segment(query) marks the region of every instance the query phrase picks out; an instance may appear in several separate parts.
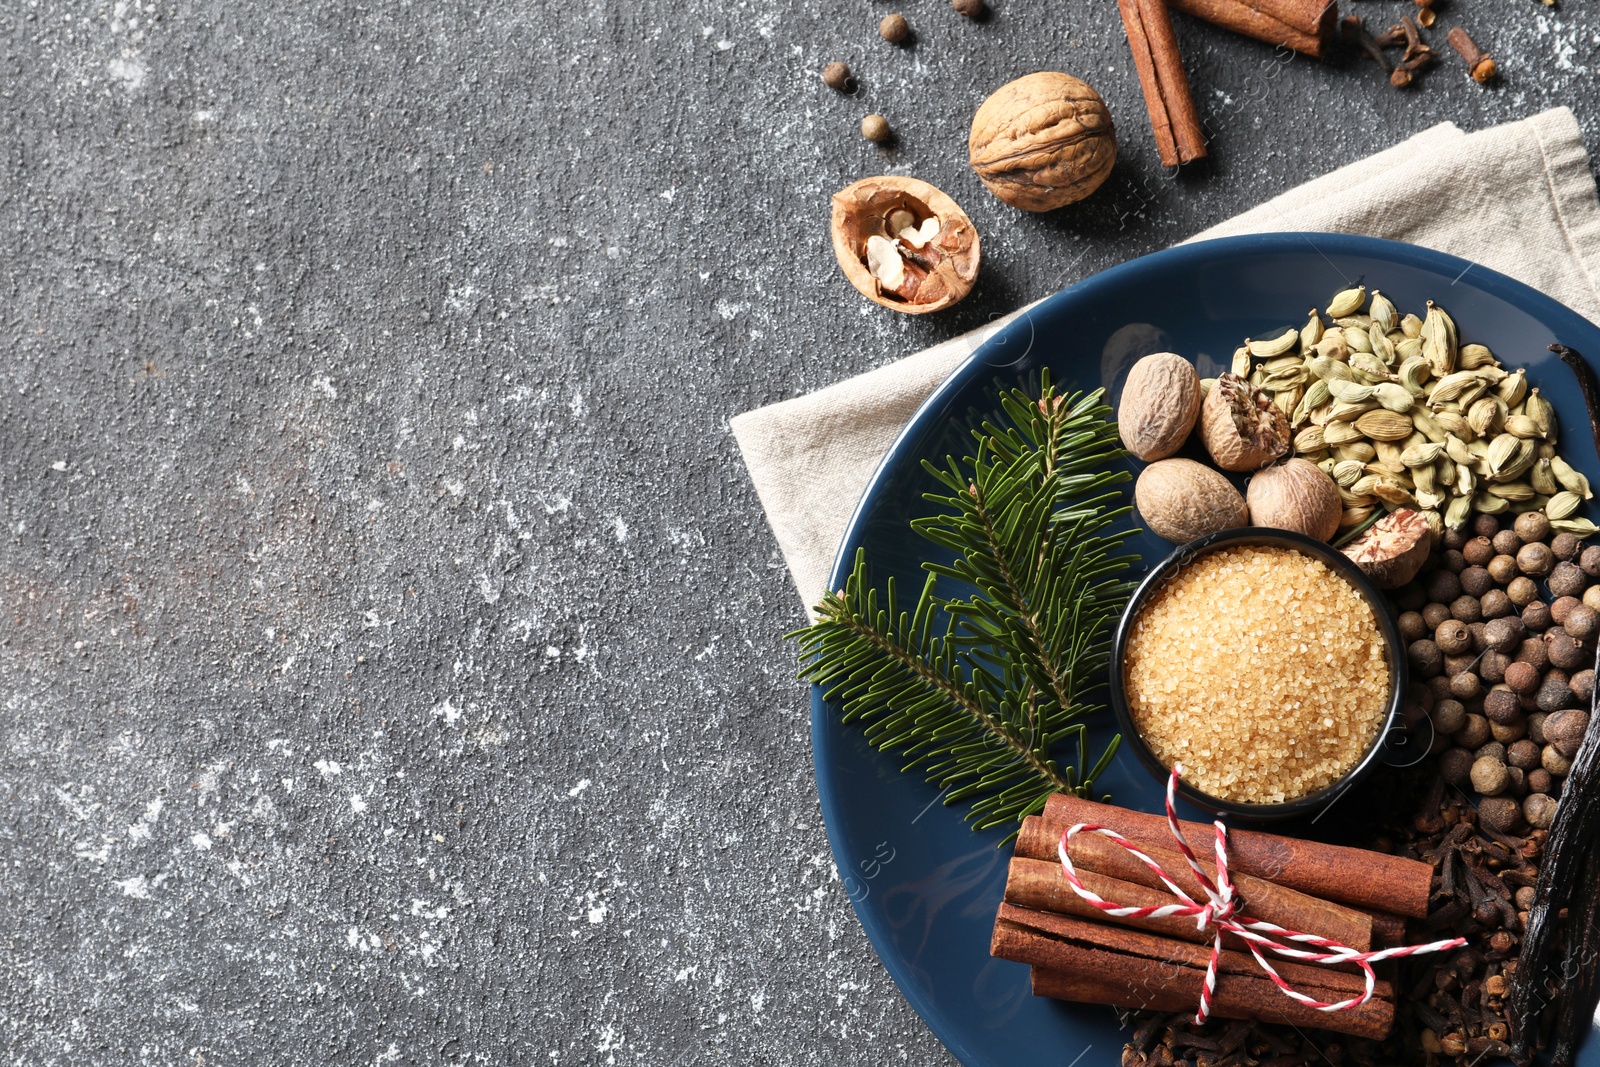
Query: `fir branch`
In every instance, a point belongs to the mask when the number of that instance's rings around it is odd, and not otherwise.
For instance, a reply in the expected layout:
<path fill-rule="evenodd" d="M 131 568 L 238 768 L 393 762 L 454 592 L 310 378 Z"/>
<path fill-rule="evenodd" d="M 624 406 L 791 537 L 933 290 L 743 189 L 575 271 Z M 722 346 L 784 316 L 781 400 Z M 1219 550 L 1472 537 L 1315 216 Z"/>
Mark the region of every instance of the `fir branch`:
<path fill-rule="evenodd" d="M 823 597 L 815 624 L 799 632 L 802 674 L 843 704 L 845 721 L 862 721 L 872 745 L 904 754 L 906 770 L 918 770 L 946 792 L 946 804 L 972 800 L 969 820 L 980 830 L 1039 812 L 1052 791 L 1087 794 L 1118 746 L 1115 737 L 1088 768 L 1086 719 L 1103 708 L 1085 699 L 1103 683 L 1111 630 L 1131 588 L 1119 577 L 1132 560 L 1119 551 L 1128 534 L 1108 529 L 1129 511 L 1117 486 L 1130 476 L 1109 466 L 1123 455 L 1100 392 L 1056 396 L 1045 373 L 1039 401 L 1018 389 L 1001 398 L 1010 426 L 986 423 L 975 433 L 976 455 L 924 466 L 948 493 L 924 495 L 942 510 L 912 523 L 914 530 L 955 555 L 952 563 L 926 563 L 928 577 L 911 613 L 900 610 L 892 580 L 884 605 L 865 579 L 865 556 L 859 553 L 845 589 Z M 1070 743 L 1077 758 L 1064 766 L 1054 754 Z M 939 595 L 947 583 L 966 594 L 956 599 Z"/>

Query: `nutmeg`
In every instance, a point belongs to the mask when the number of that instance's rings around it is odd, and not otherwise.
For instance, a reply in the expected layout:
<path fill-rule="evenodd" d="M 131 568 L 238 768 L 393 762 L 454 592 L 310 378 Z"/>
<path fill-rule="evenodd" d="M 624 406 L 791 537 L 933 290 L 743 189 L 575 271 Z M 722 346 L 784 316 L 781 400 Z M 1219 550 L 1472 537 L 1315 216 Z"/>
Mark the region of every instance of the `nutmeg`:
<path fill-rule="evenodd" d="M 1376 522 L 1366 533 L 1342 550 L 1381 589 L 1394 589 L 1411 581 L 1428 557 L 1431 541 L 1430 528 L 1420 515 L 1410 509 L 1400 508 Z"/>
<path fill-rule="evenodd" d="M 1152 531 L 1171 542 L 1181 544 L 1209 534 L 1246 525 L 1249 517 L 1245 502 L 1236 489 L 1218 472 L 1193 460 L 1172 457 L 1152 463 L 1140 475 L 1135 485 L 1134 500 L 1137 510 Z"/>
<path fill-rule="evenodd" d="M 1056 72 L 1036 72 L 1006 84 L 986 99 L 974 115 L 969 136 L 969 160 L 974 171 L 992 192 L 1010 205 L 1034 212 L 1053 210 L 1089 196 L 1110 174 L 1116 159 L 1115 131 L 1109 111 L 1095 89 L 1073 76 Z"/>
<path fill-rule="evenodd" d="M 925 314 L 951 306 L 967 296 L 976 280 L 980 260 L 980 240 L 969 218 L 951 198 L 927 182 L 904 176 L 886 175 L 859 180 L 832 197 L 832 239 L 836 258 L 850 283 L 876 304 L 909 314 Z"/>
<path fill-rule="evenodd" d="M 1255 525 L 1295 531 L 1320 540 L 1327 540 L 1337 531 L 1343 510 L 1337 487 L 1331 478 L 1312 462 L 1298 458 L 1292 459 L 1261 469 L 1252 476 L 1246 490 L 1250 521 Z"/>
<path fill-rule="evenodd" d="M 1271 396 L 1245 379 L 1230 372 L 1223 372 L 1206 396 L 1201 408 L 1199 427 L 1201 438 L 1216 464 L 1224 470 L 1240 472 L 1257 470 L 1285 453 L 1290 445 L 1290 430 L 1286 416 L 1273 402 Z"/>
<path fill-rule="evenodd" d="M 1170 456 L 1180 449 L 1190 434 L 1202 405 L 1199 374 L 1193 364 L 1175 353 L 1163 352 L 1143 356 L 1130 369 L 1119 400 L 1117 419 L 1118 431 L 1124 447 L 1137 458 L 1152 461 Z"/>

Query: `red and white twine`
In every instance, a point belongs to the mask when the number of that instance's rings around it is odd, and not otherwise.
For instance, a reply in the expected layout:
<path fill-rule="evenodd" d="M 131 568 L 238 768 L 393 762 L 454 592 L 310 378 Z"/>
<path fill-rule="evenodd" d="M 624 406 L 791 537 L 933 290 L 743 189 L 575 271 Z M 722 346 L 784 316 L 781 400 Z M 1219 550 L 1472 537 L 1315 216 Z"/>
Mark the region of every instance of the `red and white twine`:
<path fill-rule="evenodd" d="M 1375 972 L 1370 964 L 1382 960 L 1453 949 L 1468 943 L 1462 938 L 1362 952 L 1314 934 L 1294 931 L 1242 914 L 1228 872 L 1227 829 L 1220 820 L 1215 822 L 1216 881 L 1205 873 L 1182 833 L 1174 809 L 1174 795 L 1182 766 L 1174 765 L 1166 793 L 1166 811 L 1169 828 L 1178 847 L 1209 899 L 1205 904 L 1198 903 L 1170 879 L 1160 865 L 1116 832 L 1100 825 L 1079 823 L 1068 829 L 1059 842 L 1059 854 L 1065 879 L 1079 896 L 1109 916 L 1130 918 L 1195 917 L 1199 931 L 1214 934 L 1195 1022 L 1202 1025 L 1210 1014 L 1225 932 L 1239 937 L 1274 984 L 1287 996 L 1316 1010 L 1330 1012 L 1351 1010 L 1368 1002 L 1374 994 Z M 1069 843 L 1079 833 L 1092 833 L 1111 839 L 1149 867 L 1179 902 L 1160 906 L 1130 907 L 1107 901 L 1081 884 L 1069 854 Z M 1285 981 L 1262 953 L 1262 949 L 1288 959 L 1315 964 L 1356 963 L 1366 979 L 1361 995 L 1337 1002 L 1323 1002 L 1298 991 Z M 1318 952 L 1295 948 L 1284 941 L 1313 946 Z"/>

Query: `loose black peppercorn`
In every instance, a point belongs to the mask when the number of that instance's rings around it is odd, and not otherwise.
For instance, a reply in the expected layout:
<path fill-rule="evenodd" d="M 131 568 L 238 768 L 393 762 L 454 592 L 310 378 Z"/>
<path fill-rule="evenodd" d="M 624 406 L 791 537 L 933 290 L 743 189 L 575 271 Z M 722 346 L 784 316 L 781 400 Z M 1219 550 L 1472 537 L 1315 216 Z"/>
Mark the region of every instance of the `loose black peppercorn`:
<path fill-rule="evenodd" d="M 1429 577 L 1426 588 L 1431 601 L 1443 604 L 1447 604 L 1463 594 L 1458 575 L 1445 571 L 1436 571 Z"/>
<path fill-rule="evenodd" d="M 1435 642 L 1426 638 L 1411 643 L 1407 650 L 1408 661 L 1416 672 L 1421 676 L 1427 678 L 1438 674 L 1443 666 L 1443 654 Z"/>
<path fill-rule="evenodd" d="M 1480 606 L 1482 617 L 1487 620 L 1491 620 L 1515 614 L 1516 609 L 1509 597 L 1502 589 L 1492 589 L 1484 594 L 1480 602 Z"/>
<path fill-rule="evenodd" d="M 885 41 L 894 44 L 902 43 L 908 38 L 910 31 L 908 23 L 904 16 L 898 13 L 893 13 L 885 16 L 880 22 L 879 27 L 880 34 Z"/>
<path fill-rule="evenodd" d="M 1478 676 L 1470 671 L 1463 671 L 1452 675 L 1451 680 L 1451 693 L 1458 700 L 1467 701 L 1477 697 L 1482 690 L 1481 681 Z"/>
<path fill-rule="evenodd" d="M 1464 593 L 1471 596 L 1480 597 L 1494 587 L 1495 583 L 1485 566 L 1474 565 L 1466 568 L 1460 572 L 1458 579 Z"/>
<path fill-rule="evenodd" d="M 834 61 L 827 64 L 824 68 L 822 74 L 822 80 L 827 87 L 840 91 L 848 91 L 852 73 L 846 63 Z"/>
<path fill-rule="evenodd" d="M 1420 613 L 1416 611 L 1405 611 L 1398 616 L 1397 624 L 1402 638 L 1407 644 L 1420 639 L 1428 635 L 1428 628 Z"/>
<path fill-rule="evenodd" d="M 1518 516 L 1514 524 L 1514 530 L 1524 542 L 1533 542 L 1546 540 L 1550 533 L 1549 519 L 1541 512 L 1534 511 L 1524 513 Z"/>
<path fill-rule="evenodd" d="M 1569 610 L 1565 620 L 1562 624 L 1563 629 L 1577 641 L 1588 642 L 1600 629 L 1600 613 L 1581 603 Z"/>
<path fill-rule="evenodd" d="M 1459 655 L 1468 651 L 1473 646 L 1467 624 L 1455 619 L 1450 619 L 1441 624 L 1434 633 L 1434 642 L 1440 650 L 1447 655 Z"/>
<path fill-rule="evenodd" d="M 1539 593 L 1536 583 L 1531 579 L 1519 576 L 1511 581 L 1506 587 L 1506 594 L 1517 608 L 1521 609 L 1538 597 Z"/>
<path fill-rule="evenodd" d="M 1467 623 L 1478 622 L 1482 617 L 1482 606 L 1479 600 L 1475 597 L 1463 594 L 1453 599 L 1450 605 L 1451 614 L 1454 619 Z"/>
<path fill-rule="evenodd" d="M 1592 577 L 1600 578 L 1600 545 L 1585 547 L 1579 558 L 1579 564 L 1584 573 Z"/>
<path fill-rule="evenodd" d="M 1555 535 L 1550 544 L 1551 551 L 1558 560 L 1569 561 L 1576 559 L 1582 550 L 1582 542 L 1573 534 L 1566 532 L 1562 532 Z"/>
<path fill-rule="evenodd" d="M 1500 529 L 1499 521 L 1496 516 L 1485 513 L 1478 513 L 1470 526 L 1474 534 L 1481 537 L 1492 538 Z"/>
<path fill-rule="evenodd" d="M 1534 601 L 1526 606 L 1521 614 L 1521 618 L 1526 628 L 1531 631 L 1542 632 L 1552 624 L 1551 607 L 1541 601 Z"/>
<path fill-rule="evenodd" d="M 1547 580 L 1547 584 L 1552 595 L 1558 597 L 1579 597 L 1587 585 L 1587 579 L 1579 565 L 1568 560 L 1563 560 L 1554 566 Z"/>
<path fill-rule="evenodd" d="M 1493 549 L 1496 554 L 1508 554 L 1514 556 L 1523 544 L 1523 539 L 1512 529 L 1503 529 L 1492 538 Z"/>
<path fill-rule="evenodd" d="M 1495 555 L 1491 540 L 1487 537 L 1479 536 L 1467 542 L 1461 551 L 1464 558 L 1469 565 L 1482 566 L 1488 563 Z"/>
<path fill-rule="evenodd" d="M 1517 554 L 1515 560 L 1517 568 L 1525 575 L 1538 578 L 1549 574 L 1556 561 L 1550 546 L 1537 542 L 1524 545 Z"/>
<path fill-rule="evenodd" d="M 1422 607 L 1421 614 L 1429 630 L 1436 629 L 1440 624 L 1451 617 L 1450 609 L 1446 604 L 1435 601 L 1431 601 Z"/>

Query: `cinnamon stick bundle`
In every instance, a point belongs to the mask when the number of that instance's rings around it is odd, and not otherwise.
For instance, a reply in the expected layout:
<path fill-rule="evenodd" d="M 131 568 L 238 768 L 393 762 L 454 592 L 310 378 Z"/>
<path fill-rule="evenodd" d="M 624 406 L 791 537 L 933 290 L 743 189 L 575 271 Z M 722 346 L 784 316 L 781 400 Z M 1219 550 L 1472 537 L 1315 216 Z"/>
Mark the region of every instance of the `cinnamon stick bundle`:
<path fill-rule="evenodd" d="M 1320 57 L 1334 43 L 1337 20 L 1337 0 L 1169 0 L 1171 7 L 1199 19 L 1276 46 L 1285 46 L 1309 56 Z"/>
<path fill-rule="evenodd" d="M 1347 905 L 1418 918 L 1426 917 L 1432 874 L 1431 865 L 1387 854 L 1284 837 L 1259 831 L 1229 830 L 1230 871 L 1259 877 L 1319 898 Z M 1166 847 L 1172 842 L 1165 817 L 1106 805 L 1063 794 L 1053 794 L 1042 816 L 1025 819 L 1014 854 L 1035 858 L 1054 858 L 1060 837 L 1074 823 L 1095 823 L 1116 831 L 1143 850 Z M 1190 841 L 1210 841 L 1215 833 L 1211 825 L 1182 821 L 1181 828 Z"/>
<path fill-rule="evenodd" d="M 1176 166 L 1202 158 L 1207 154 L 1204 135 L 1191 93 L 1165 0 L 1117 0 L 1145 98 L 1161 161 L 1164 166 Z"/>
<path fill-rule="evenodd" d="M 1148 933 L 1002 904 L 990 948 L 993 956 L 1032 965 L 1035 994 L 1120 1007 L 1175 1011 L 1198 1005 L 1210 949 Z M 1211 1013 L 1222 1018 L 1249 1019 L 1328 1029 L 1379 1040 L 1387 1034 L 1394 1020 L 1393 990 L 1387 982 L 1376 982 L 1374 998 L 1359 1007 L 1339 1012 L 1320 1012 L 1284 995 L 1261 971 L 1249 954 L 1222 951 Z M 1365 986 L 1360 975 L 1284 962 L 1275 964 L 1282 978 L 1304 994 L 1329 1003 L 1358 995 Z"/>
<path fill-rule="evenodd" d="M 1256 877 L 1229 869 L 1233 884 L 1249 915 L 1295 931 L 1316 933 L 1362 951 L 1372 948 L 1373 923 L 1369 915 Z M 1097 835 L 1079 835 L 1071 844 L 1070 855 L 1081 876 L 1086 872 L 1146 888 L 1160 897 L 1156 904 L 1169 904 L 1174 902 L 1155 872 L 1114 842 Z M 1020 889 L 1041 883 L 1060 887 L 1054 896 L 1067 895 L 1080 900 L 1063 877 L 1058 860 L 1013 859 L 1012 876 L 1008 878 L 1006 900 L 1024 905 L 1026 901 L 1012 899 L 1013 880 Z M 1169 878 L 1195 900 L 1205 902 L 1205 891 L 1181 855 L 1175 851 L 1154 847 L 1142 849 L 1166 871 Z M 1088 887 L 1106 899 L 1133 906 L 1145 907 L 1145 903 Z M 1067 909 L 1041 905 L 1060 912 Z"/>

